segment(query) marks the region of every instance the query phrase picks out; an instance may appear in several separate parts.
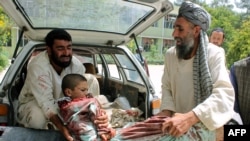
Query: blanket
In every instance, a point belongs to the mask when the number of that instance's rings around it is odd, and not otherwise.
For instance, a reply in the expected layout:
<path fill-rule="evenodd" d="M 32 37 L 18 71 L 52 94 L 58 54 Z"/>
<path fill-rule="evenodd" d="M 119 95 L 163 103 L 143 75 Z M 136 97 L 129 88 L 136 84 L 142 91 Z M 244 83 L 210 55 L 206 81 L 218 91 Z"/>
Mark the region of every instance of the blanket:
<path fill-rule="evenodd" d="M 58 100 L 59 112 L 59 116 L 65 125 L 67 126 L 71 133 L 73 137 L 76 141 L 81 141 L 85 140 L 92 141 L 97 140 L 98 136 L 97 135 L 101 136 L 102 140 L 106 140 L 105 137 L 103 139 L 103 134 L 108 135 L 111 137 L 112 132 L 112 128 L 101 128 L 97 127 L 94 123 L 94 121 L 97 117 L 102 115 L 100 104 L 98 102 L 95 98 L 89 97 L 91 98 L 84 98 L 70 99 L 66 98 Z"/>
<path fill-rule="evenodd" d="M 130 124 L 118 131 L 115 137 L 110 140 L 113 141 L 215 141 L 215 131 L 211 131 L 206 128 L 202 123 L 198 123 L 191 127 L 189 131 L 183 135 L 179 137 L 175 137 L 170 135 L 166 133 L 162 133 L 161 126 L 164 121 L 170 117 L 160 116 L 154 116 L 141 122 L 137 122 L 133 123 Z"/>

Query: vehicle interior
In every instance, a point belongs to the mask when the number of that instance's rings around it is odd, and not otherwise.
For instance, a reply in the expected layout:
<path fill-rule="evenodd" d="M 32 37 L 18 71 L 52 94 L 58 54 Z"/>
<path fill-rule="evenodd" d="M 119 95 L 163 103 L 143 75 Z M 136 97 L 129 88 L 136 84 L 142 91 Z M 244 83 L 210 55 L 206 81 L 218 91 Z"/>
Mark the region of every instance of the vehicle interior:
<path fill-rule="evenodd" d="M 148 117 L 150 112 L 146 110 L 149 92 L 148 94 L 148 88 L 147 88 L 143 79 L 142 80 L 143 75 L 139 72 L 133 63 L 128 56 L 124 50 L 120 48 L 116 48 L 92 46 L 86 46 L 74 45 L 73 50 L 74 56 L 78 58 L 82 63 L 85 67 L 86 71 L 85 73 L 91 74 L 93 76 L 98 80 L 99 86 L 99 93 L 95 95 L 103 95 L 107 98 L 109 102 L 113 102 L 119 97 L 125 97 L 128 101 L 130 106 L 139 108 L 143 112 L 142 117 Z M 40 52 L 45 50 L 45 46 L 37 45 L 30 53 L 25 62 L 20 67 L 19 71 L 15 78 L 13 85 L 9 87 L 8 92 L 8 98 L 10 102 L 10 112 L 8 118 L 8 125 L 16 125 L 16 121 L 15 119 L 17 107 L 17 100 L 25 80 L 27 73 L 27 67 L 30 60 Z"/>

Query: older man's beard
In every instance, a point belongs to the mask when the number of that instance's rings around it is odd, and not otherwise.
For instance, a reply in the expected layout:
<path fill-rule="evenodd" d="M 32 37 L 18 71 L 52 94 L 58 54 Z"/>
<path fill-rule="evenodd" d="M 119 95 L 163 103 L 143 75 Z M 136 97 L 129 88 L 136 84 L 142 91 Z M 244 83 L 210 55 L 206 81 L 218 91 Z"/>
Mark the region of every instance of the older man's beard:
<path fill-rule="evenodd" d="M 188 58 L 188 57 L 191 53 L 194 47 L 193 48 L 194 44 L 194 39 L 192 38 L 190 38 L 185 41 L 182 40 L 182 45 L 181 43 L 181 45 L 176 45 L 177 55 L 179 59 L 184 59 Z M 183 42 L 185 42 L 188 44 L 184 44 Z"/>
<path fill-rule="evenodd" d="M 56 55 L 52 50 L 51 54 L 51 58 L 54 63 L 59 66 L 63 68 L 65 68 L 69 66 L 71 62 L 72 58 L 72 56 L 70 56 L 70 60 L 67 62 L 61 62 L 58 57 L 57 55 L 56 57 Z M 63 57 L 62 55 L 61 57 Z"/>

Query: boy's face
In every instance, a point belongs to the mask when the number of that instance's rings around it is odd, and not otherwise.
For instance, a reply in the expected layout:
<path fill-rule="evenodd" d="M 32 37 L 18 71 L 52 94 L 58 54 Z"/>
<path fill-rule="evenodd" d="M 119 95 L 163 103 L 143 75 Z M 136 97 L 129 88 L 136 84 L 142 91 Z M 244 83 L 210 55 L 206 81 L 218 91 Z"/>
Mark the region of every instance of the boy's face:
<path fill-rule="evenodd" d="M 86 97 L 86 96 L 88 93 L 88 85 L 87 81 L 81 81 L 73 90 L 69 89 L 65 90 L 65 94 L 68 96 L 72 99 Z"/>

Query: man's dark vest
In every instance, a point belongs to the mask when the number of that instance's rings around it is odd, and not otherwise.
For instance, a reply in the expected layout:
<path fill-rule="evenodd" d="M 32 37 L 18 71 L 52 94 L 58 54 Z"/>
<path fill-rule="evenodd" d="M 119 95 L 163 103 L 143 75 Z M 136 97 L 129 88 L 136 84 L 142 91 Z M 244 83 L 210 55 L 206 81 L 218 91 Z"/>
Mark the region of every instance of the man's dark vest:
<path fill-rule="evenodd" d="M 238 88 L 238 92 L 236 92 L 236 94 L 238 93 L 238 98 L 240 114 L 242 118 L 244 124 L 250 125 L 250 57 L 247 58 L 236 62 L 235 61 L 234 66 L 235 74 L 237 82 Z"/>

